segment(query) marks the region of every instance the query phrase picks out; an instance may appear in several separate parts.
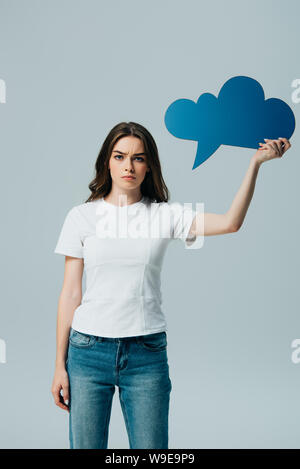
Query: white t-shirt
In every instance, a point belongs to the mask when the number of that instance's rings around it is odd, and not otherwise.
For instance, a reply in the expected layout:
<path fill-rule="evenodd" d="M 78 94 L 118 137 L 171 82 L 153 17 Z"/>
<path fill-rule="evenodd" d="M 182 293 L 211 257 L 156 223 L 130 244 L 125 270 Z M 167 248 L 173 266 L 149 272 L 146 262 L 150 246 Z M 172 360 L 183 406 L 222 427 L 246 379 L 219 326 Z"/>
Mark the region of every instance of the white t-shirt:
<path fill-rule="evenodd" d="M 197 212 L 186 206 L 179 203 L 153 202 L 144 195 L 139 202 L 123 206 L 119 206 L 106 202 L 103 198 L 75 206 L 67 213 L 54 252 L 60 254 L 84 259 L 84 271 L 86 275 L 86 290 L 79 305 L 75 310 L 71 327 L 79 332 L 106 337 L 125 337 L 149 334 L 167 330 L 166 318 L 162 310 L 161 279 L 160 277 L 164 255 L 169 242 L 175 239 L 181 239 L 187 248 L 192 247 L 185 242 L 194 217 Z"/>

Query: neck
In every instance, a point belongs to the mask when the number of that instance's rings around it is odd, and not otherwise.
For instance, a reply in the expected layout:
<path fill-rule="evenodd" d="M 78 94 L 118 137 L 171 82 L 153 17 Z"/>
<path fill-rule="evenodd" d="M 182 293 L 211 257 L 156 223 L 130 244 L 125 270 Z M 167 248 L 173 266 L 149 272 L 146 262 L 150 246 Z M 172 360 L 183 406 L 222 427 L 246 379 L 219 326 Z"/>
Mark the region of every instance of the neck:
<path fill-rule="evenodd" d="M 133 192 L 134 191 L 127 192 L 123 190 L 119 189 L 120 190 L 114 189 L 116 190 L 111 190 L 109 194 L 108 195 L 104 197 L 104 200 L 110 203 L 118 206 L 122 206 L 129 205 L 139 202 L 142 198 L 142 194 L 140 190 Z"/>

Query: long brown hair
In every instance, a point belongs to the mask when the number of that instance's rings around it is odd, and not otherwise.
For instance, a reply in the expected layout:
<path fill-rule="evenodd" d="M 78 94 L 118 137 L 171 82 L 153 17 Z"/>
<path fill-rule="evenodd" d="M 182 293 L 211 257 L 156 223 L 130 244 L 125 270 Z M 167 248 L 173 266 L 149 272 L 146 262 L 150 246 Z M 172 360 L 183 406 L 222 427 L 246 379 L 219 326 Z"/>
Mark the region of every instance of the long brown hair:
<path fill-rule="evenodd" d="M 112 180 L 108 166 L 109 160 L 115 143 L 121 138 L 127 136 L 134 136 L 141 139 L 144 145 L 144 150 L 147 157 L 147 163 L 150 169 L 146 174 L 141 186 L 141 192 L 143 196 L 149 197 L 151 201 L 162 202 L 168 202 L 169 196 L 169 192 L 162 175 L 158 151 L 156 144 L 152 136 L 148 130 L 140 124 L 133 122 L 121 122 L 112 128 L 103 143 L 98 155 L 95 165 L 96 176 L 90 183 L 88 187 L 92 193 L 85 202 L 90 202 L 99 198 L 104 197 L 110 192 L 112 185 Z"/>

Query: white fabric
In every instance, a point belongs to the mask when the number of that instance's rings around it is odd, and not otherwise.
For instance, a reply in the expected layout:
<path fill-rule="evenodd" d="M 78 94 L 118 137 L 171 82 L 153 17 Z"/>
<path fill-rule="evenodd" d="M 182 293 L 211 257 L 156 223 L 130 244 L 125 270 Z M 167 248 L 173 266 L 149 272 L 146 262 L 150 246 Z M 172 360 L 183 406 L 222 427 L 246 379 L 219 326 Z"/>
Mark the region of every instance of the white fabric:
<path fill-rule="evenodd" d="M 175 239 L 181 239 L 189 249 L 185 241 L 196 212 L 189 207 L 179 203 L 151 202 L 145 195 L 139 202 L 121 207 L 106 202 L 103 198 L 75 206 L 67 213 L 54 252 L 60 254 L 84 259 L 84 269 L 86 276 L 86 289 L 80 305 L 75 310 L 72 324 L 72 328 L 80 332 L 106 337 L 125 337 L 149 334 L 167 330 L 166 319 L 162 309 L 161 281 L 160 277 L 164 255 L 169 242 Z M 123 228 L 123 237 L 120 233 Z M 143 225 L 145 230 L 141 231 Z"/>

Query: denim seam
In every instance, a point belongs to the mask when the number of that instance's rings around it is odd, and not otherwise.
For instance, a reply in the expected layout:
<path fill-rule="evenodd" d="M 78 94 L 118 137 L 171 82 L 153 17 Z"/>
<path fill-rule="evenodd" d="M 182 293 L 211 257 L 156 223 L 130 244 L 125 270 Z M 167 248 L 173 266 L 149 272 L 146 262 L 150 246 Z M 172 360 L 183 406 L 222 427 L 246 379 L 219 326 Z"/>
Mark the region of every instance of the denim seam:
<path fill-rule="evenodd" d="M 129 420 L 127 415 L 125 402 L 123 401 L 122 396 L 120 393 L 120 401 L 122 402 L 124 411 L 126 425 L 129 439 L 129 443 L 131 447 L 132 441 L 131 434 L 129 424 Z"/>
<path fill-rule="evenodd" d="M 75 347 L 84 349 L 88 349 L 93 347 L 97 341 L 97 339 L 94 335 L 94 337 L 91 337 L 88 343 L 77 343 L 72 341 L 72 339 L 69 340 L 70 344 Z"/>
<path fill-rule="evenodd" d="M 108 419 L 109 415 L 110 403 L 107 407 L 107 412 L 106 416 L 104 432 L 102 441 L 101 446 L 103 449 L 104 442 L 107 434 L 108 428 Z"/>
<path fill-rule="evenodd" d="M 141 344 L 143 348 L 152 352 L 158 352 L 165 351 L 167 348 L 167 342 L 166 335 L 162 336 L 163 340 L 164 338 L 163 342 L 159 342 L 155 347 L 150 347 L 144 342 L 144 338 L 142 336 L 141 340 Z"/>
<path fill-rule="evenodd" d="M 167 349 L 167 345 L 165 345 L 161 348 L 151 348 L 147 346 L 142 342 L 142 345 L 144 349 L 149 351 L 152 352 L 158 352 L 156 353 L 164 351 Z"/>

